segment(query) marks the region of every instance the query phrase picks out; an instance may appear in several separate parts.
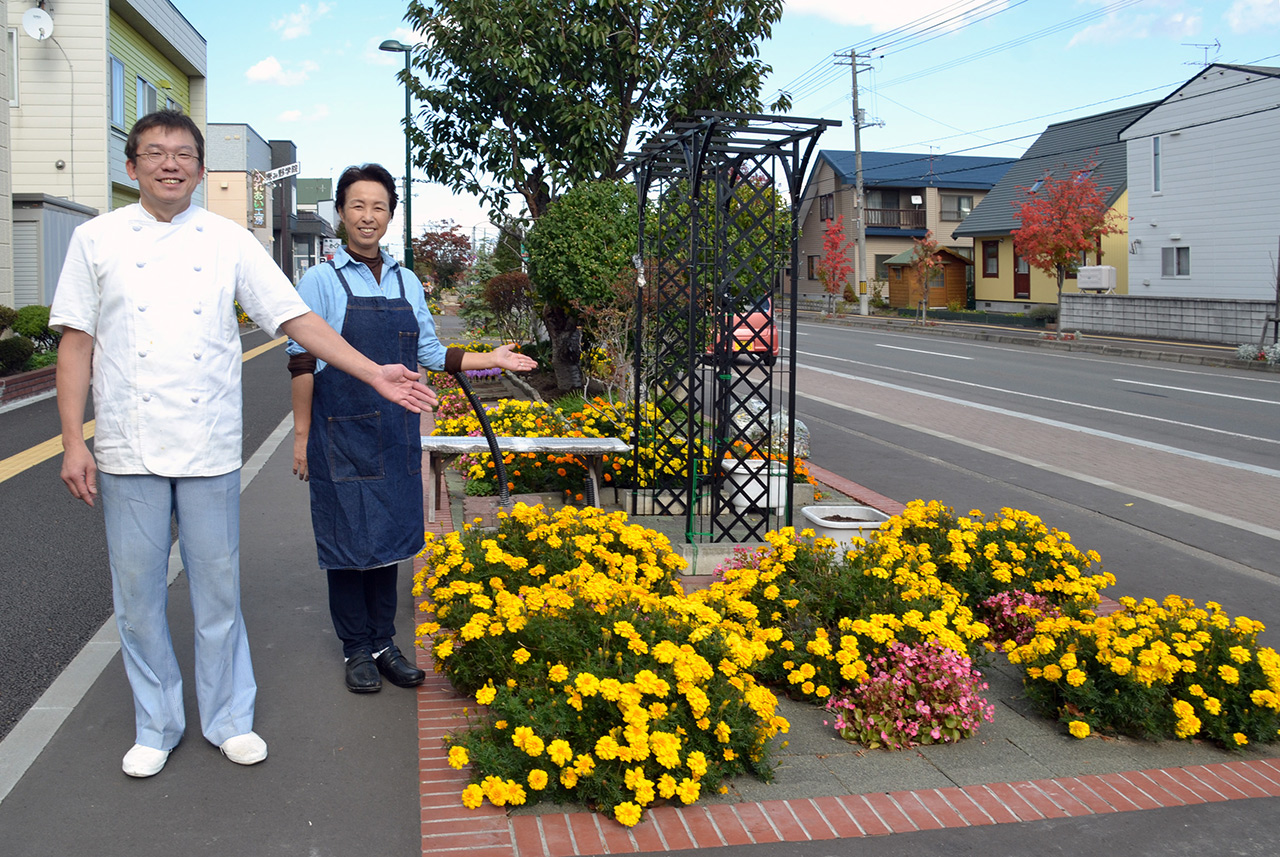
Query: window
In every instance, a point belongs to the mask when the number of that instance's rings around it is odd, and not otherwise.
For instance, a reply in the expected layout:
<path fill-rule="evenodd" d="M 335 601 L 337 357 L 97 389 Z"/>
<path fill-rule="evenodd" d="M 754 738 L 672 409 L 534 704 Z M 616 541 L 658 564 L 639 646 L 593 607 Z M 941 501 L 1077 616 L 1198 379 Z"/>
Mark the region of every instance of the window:
<path fill-rule="evenodd" d="M 875 264 L 875 278 L 879 280 L 888 280 L 888 275 L 887 261 L 893 257 L 889 254 L 877 254 L 874 256 Z"/>
<path fill-rule="evenodd" d="M 973 196 L 944 195 L 941 198 L 941 221 L 962 221 L 973 210 Z"/>
<path fill-rule="evenodd" d="M 809 280 L 816 280 L 817 278 L 816 270 L 820 257 L 816 255 L 811 255 L 807 257 L 807 276 Z"/>
<path fill-rule="evenodd" d="M 154 112 L 158 109 L 158 93 L 155 87 L 139 76 L 136 80 L 137 103 L 136 112 L 138 118 Z"/>
<path fill-rule="evenodd" d="M 1161 138 L 1158 134 L 1152 137 L 1152 193 L 1162 193 L 1162 153 Z"/>
<path fill-rule="evenodd" d="M 9 76 L 9 91 L 8 96 L 12 107 L 19 107 L 19 48 L 18 29 L 8 29 L 8 52 L 10 61 Z"/>
<path fill-rule="evenodd" d="M 121 129 L 125 128 L 124 64 L 114 56 L 109 56 L 110 101 L 109 106 L 110 123 L 114 126 Z"/>
<path fill-rule="evenodd" d="M 1028 189 L 1028 193 L 1036 193 L 1043 185 L 1045 180 L 1046 179 L 1042 178 L 1035 181 Z"/>
<path fill-rule="evenodd" d="M 182 112 L 181 104 L 169 98 L 166 98 L 165 103 L 165 109 L 168 110 Z"/>
<path fill-rule="evenodd" d="M 820 208 L 820 220 L 825 221 L 834 219 L 834 194 L 831 193 L 820 196 L 819 200 Z"/>
<path fill-rule="evenodd" d="M 1190 277 L 1190 247 L 1162 247 L 1162 277 Z"/>
<path fill-rule="evenodd" d="M 982 241 L 982 274 L 984 278 L 999 277 L 999 241 Z"/>

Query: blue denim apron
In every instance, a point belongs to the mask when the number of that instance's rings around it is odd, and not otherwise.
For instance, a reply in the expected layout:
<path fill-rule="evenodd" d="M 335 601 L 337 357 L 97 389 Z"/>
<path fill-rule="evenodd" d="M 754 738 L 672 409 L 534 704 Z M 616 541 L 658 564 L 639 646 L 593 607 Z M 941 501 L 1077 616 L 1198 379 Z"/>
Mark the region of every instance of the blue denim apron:
<path fill-rule="evenodd" d="M 311 427 L 307 448 L 313 527 L 321 569 L 371 569 L 390 565 L 418 554 L 424 543 L 424 516 L 419 415 L 384 399 L 369 386 L 327 363 L 315 376 Z M 335 265 L 334 270 L 348 298 L 341 336 L 352 346 L 377 364 L 402 364 L 417 372 L 419 327 L 412 305 L 405 298 L 403 280 L 398 266 L 399 298 L 354 296 L 345 277 Z"/>

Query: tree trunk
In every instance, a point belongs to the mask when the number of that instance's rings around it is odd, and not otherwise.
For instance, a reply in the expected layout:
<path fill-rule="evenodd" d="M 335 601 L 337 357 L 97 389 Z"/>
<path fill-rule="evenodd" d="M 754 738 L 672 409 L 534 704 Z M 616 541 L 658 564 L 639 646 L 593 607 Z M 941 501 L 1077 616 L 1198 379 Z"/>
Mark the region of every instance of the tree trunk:
<path fill-rule="evenodd" d="M 1058 304 L 1061 305 L 1061 299 L 1065 276 L 1065 266 L 1061 265 L 1056 265 L 1057 283 L 1057 288 Z"/>
<path fill-rule="evenodd" d="M 543 319 L 552 347 L 552 366 L 556 376 L 557 386 L 562 390 L 571 390 L 580 389 L 583 384 L 580 360 L 581 354 L 581 331 L 576 322 L 559 307 L 548 307 L 544 312 Z"/>

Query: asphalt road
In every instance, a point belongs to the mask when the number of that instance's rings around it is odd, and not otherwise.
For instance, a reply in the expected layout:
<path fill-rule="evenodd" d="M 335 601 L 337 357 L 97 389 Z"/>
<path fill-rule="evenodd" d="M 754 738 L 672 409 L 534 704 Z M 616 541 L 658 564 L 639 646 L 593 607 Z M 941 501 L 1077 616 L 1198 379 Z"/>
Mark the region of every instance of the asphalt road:
<path fill-rule="evenodd" d="M 91 509 L 71 497 L 59 478 L 61 454 L 0 483 L 0 591 L 5 595 L 0 600 L 0 737 L 5 735 L 113 612 L 105 539 L 100 506 Z M 244 363 L 244 448 L 246 457 L 264 441 L 289 411 L 289 378 L 284 365 L 283 349 L 280 345 Z M 51 398 L 0 414 L 0 460 L 60 435 L 55 399 Z M 270 341 L 260 330 L 242 336 L 245 351 Z"/>

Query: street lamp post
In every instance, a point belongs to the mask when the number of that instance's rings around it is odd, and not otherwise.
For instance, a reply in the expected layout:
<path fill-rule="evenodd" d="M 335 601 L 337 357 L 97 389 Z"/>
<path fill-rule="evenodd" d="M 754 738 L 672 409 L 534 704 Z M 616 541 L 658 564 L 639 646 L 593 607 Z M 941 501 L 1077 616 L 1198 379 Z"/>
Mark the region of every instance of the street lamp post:
<path fill-rule="evenodd" d="M 380 44 L 379 49 L 384 51 L 405 53 L 405 171 L 404 194 L 405 244 L 405 265 L 412 273 L 414 266 L 412 243 L 412 208 L 411 201 L 412 195 L 411 180 L 411 96 L 408 79 L 411 67 L 410 63 L 412 47 L 393 39 L 387 39 Z"/>

